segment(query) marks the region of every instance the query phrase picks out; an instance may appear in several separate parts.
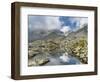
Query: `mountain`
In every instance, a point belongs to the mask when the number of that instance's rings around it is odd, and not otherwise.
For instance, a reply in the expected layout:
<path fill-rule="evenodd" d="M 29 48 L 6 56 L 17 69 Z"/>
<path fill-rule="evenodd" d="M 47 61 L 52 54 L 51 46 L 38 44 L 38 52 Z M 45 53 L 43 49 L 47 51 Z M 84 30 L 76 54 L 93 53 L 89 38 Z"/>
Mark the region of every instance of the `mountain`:
<path fill-rule="evenodd" d="M 60 37 L 64 37 L 64 33 L 59 30 L 55 30 L 51 31 L 46 37 L 43 38 L 46 39 L 50 39 L 51 37 L 51 39 Z"/>
<path fill-rule="evenodd" d="M 82 37 L 87 37 L 88 30 L 87 32 L 88 26 L 86 24 L 84 25 L 79 29 L 73 32 L 70 32 L 67 36 L 66 38 L 71 39 Z"/>
<path fill-rule="evenodd" d="M 81 27 L 81 28 L 75 31 L 71 31 L 73 32 L 69 31 L 66 33 L 65 33 L 61 31 L 56 29 L 56 30 L 47 31 L 41 30 L 43 31 L 36 30 L 38 31 L 29 31 L 28 34 L 28 42 L 31 42 L 37 40 L 50 39 L 48 38 L 52 39 L 61 37 L 64 38 L 69 39 L 73 39 L 77 37 L 87 36 L 87 25 L 86 24 L 82 26 Z"/>
<path fill-rule="evenodd" d="M 44 30 L 41 31 L 38 30 L 34 31 L 29 31 L 28 34 L 28 42 L 32 42 L 32 41 L 44 39 L 44 37 L 48 35 L 50 33 L 47 31 L 42 31 Z"/>
<path fill-rule="evenodd" d="M 31 42 L 36 40 L 40 40 L 52 38 L 60 37 L 64 36 L 64 33 L 59 30 L 53 30 L 49 31 L 30 31 L 28 34 L 28 41 Z"/>
<path fill-rule="evenodd" d="M 88 30 L 87 32 L 88 27 L 87 24 L 84 24 L 84 25 L 80 27 L 80 28 L 75 31 L 71 31 L 73 32 L 69 31 L 66 33 L 63 32 L 59 30 L 55 30 L 51 31 L 48 35 L 44 37 L 44 39 L 55 38 L 61 37 L 64 38 L 68 38 L 72 39 L 82 37 L 87 37 Z"/>

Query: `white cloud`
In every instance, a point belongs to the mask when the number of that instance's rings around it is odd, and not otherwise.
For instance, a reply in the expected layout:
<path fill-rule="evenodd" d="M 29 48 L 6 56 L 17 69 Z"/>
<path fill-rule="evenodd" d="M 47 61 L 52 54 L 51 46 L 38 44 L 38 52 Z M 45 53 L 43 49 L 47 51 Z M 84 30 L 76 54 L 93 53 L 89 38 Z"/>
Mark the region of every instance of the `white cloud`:
<path fill-rule="evenodd" d="M 76 22 L 76 26 L 81 26 L 88 23 L 88 18 L 84 17 L 85 18 L 81 17 L 76 17 L 74 18 L 75 17 L 68 19 L 70 20 L 72 24 Z"/>
<path fill-rule="evenodd" d="M 70 21 L 72 25 L 76 23 L 75 28 L 74 26 L 72 30 L 75 31 L 79 29 L 80 27 L 81 29 L 84 24 L 88 24 L 88 18 L 84 17 L 72 17 L 68 19 L 70 20 L 68 21 Z"/>
<path fill-rule="evenodd" d="M 29 23 L 30 28 L 28 29 L 35 30 L 49 30 L 60 29 L 61 27 L 61 23 L 59 19 L 59 17 L 45 16 L 31 16 L 29 20 L 31 21 L 29 22 L 30 24 Z"/>
<path fill-rule="evenodd" d="M 61 23 L 59 19 L 59 17 L 46 17 L 46 28 L 48 28 L 48 30 L 59 29 L 61 28 Z"/>
<path fill-rule="evenodd" d="M 69 30 L 70 32 L 70 27 L 68 26 L 64 26 L 59 30 L 62 31 L 65 35 Z"/>
<path fill-rule="evenodd" d="M 81 25 L 88 24 L 88 18 L 81 18 L 80 21 L 80 28 L 83 26 Z"/>

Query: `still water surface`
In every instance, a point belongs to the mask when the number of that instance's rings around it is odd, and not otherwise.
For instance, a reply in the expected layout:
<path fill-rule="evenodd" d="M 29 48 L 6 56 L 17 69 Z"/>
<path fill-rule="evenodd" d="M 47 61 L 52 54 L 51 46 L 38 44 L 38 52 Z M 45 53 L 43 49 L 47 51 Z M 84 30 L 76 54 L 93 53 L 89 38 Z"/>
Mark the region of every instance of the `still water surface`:
<path fill-rule="evenodd" d="M 59 53 L 61 54 L 55 54 L 57 55 L 54 54 L 49 56 L 48 58 L 50 62 L 49 62 L 46 64 L 44 65 L 70 65 L 77 64 L 81 64 L 81 63 L 77 58 L 67 54 L 68 53 L 61 53 L 63 54 Z"/>

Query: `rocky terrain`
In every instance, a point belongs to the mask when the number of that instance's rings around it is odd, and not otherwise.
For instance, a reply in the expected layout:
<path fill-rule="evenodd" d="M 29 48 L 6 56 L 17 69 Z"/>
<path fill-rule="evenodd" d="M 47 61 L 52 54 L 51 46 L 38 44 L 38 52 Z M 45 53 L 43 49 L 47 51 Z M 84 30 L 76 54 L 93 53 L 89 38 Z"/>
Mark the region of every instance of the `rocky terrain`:
<path fill-rule="evenodd" d="M 53 57 L 57 55 L 58 56 L 63 55 L 59 53 L 66 53 L 67 51 L 68 55 L 74 56 L 72 57 L 75 57 L 80 60 L 81 63 L 86 64 L 88 63 L 88 51 L 87 44 L 88 46 L 87 39 L 87 25 L 84 25 L 83 27 L 74 32 L 70 32 L 67 36 L 63 36 L 65 35 L 61 32 L 59 31 L 54 31 L 50 33 L 44 37 L 40 39 L 29 42 L 28 47 L 28 66 L 38 66 L 48 64 L 46 63 L 50 62 L 49 56 L 50 57 L 52 56 Z M 57 54 L 58 53 L 60 54 Z"/>

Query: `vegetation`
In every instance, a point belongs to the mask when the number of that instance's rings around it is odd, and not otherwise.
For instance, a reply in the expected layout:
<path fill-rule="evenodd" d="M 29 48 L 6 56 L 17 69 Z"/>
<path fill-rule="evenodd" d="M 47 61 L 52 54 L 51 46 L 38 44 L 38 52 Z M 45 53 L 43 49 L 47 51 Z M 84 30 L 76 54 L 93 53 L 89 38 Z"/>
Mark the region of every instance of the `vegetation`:
<path fill-rule="evenodd" d="M 33 65 L 40 65 L 45 62 L 46 62 L 50 61 L 48 59 L 48 55 L 49 55 L 55 52 L 55 53 L 66 52 L 73 56 L 77 57 L 82 63 L 87 64 L 88 59 L 87 56 L 87 39 L 83 37 L 79 38 L 77 38 L 72 40 L 64 39 L 60 40 L 62 39 L 57 39 L 57 41 L 55 37 L 55 39 L 41 40 L 35 41 L 31 43 L 30 42 L 31 48 L 29 45 L 29 52 L 28 50 L 29 54 L 29 59 L 31 59 L 33 61 L 33 63 L 29 64 L 30 66 Z M 33 58 L 34 56 L 34 59 L 32 59 L 30 58 Z M 39 56 L 36 56 L 37 55 Z M 39 62 L 40 61 L 42 62 Z"/>
<path fill-rule="evenodd" d="M 76 40 L 78 39 L 74 40 L 73 40 L 69 42 L 68 43 L 66 47 L 67 52 L 70 52 L 68 53 L 76 57 L 83 63 L 87 63 L 88 61 L 87 55 L 88 51 L 86 50 L 88 50 L 87 45 L 87 39 L 85 38 L 79 38 L 81 39 Z"/>

